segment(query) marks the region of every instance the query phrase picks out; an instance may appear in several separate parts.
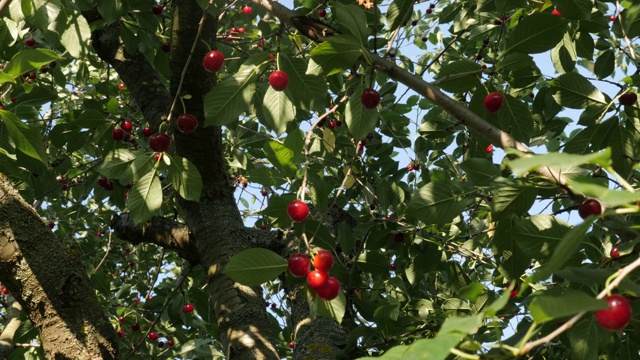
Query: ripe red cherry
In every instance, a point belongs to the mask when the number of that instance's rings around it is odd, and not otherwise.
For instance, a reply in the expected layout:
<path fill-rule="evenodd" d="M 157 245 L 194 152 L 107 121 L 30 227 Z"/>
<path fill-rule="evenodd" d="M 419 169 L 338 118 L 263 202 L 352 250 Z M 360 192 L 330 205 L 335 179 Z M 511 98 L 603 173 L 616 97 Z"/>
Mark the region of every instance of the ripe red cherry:
<path fill-rule="evenodd" d="M 504 100 L 502 93 L 494 92 L 487 95 L 484 100 L 483 105 L 486 111 L 492 113 L 499 111 L 503 104 Z"/>
<path fill-rule="evenodd" d="M 185 304 L 182 309 L 183 313 L 190 313 L 194 311 L 194 306 L 191 304 Z"/>
<path fill-rule="evenodd" d="M 131 325 L 131 330 L 135 332 L 140 330 L 140 325 L 139 323 L 135 323 Z"/>
<path fill-rule="evenodd" d="M 150 127 L 145 127 L 143 130 L 143 135 L 146 137 L 148 137 L 152 135 L 153 131 Z"/>
<path fill-rule="evenodd" d="M 295 348 L 295 344 L 294 342 L 290 342 L 288 346 L 289 346 L 290 349 L 294 349 Z"/>
<path fill-rule="evenodd" d="M 555 8 L 552 12 L 552 15 L 562 17 L 562 14 L 556 9 Z"/>
<path fill-rule="evenodd" d="M 160 341 L 157 343 L 158 348 L 163 348 L 165 344 L 164 342 Z"/>
<path fill-rule="evenodd" d="M 248 5 L 246 5 L 242 8 L 242 12 L 246 15 L 248 15 L 252 14 L 252 8 Z"/>
<path fill-rule="evenodd" d="M 171 44 L 169 43 L 163 43 L 161 47 L 162 51 L 166 53 L 169 53 L 171 49 Z"/>
<path fill-rule="evenodd" d="M 119 317 L 118 322 L 121 323 L 125 322 L 125 318 L 123 317 Z"/>
<path fill-rule="evenodd" d="M 117 333 L 120 338 L 124 338 L 125 335 L 123 330 L 122 329 L 118 329 L 120 330 L 117 330 Z"/>
<path fill-rule="evenodd" d="M 340 285 L 338 280 L 333 277 L 329 277 L 327 280 L 325 285 L 321 287 L 316 289 L 316 292 L 319 297 L 325 300 L 330 301 L 337 297 L 340 289 Z"/>
<path fill-rule="evenodd" d="M 366 88 L 363 92 L 361 96 L 361 102 L 362 106 L 368 109 L 373 109 L 377 107 L 379 105 L 380 101 L 380 94 L 375 90 L 371 88 Z"/>
<path fill-rule="evenodd" d="M 602 214 L 602 206 L 598 200 L 594 199 L 588 199 L 579 206 L 578 211 L 580 217 L 584 219 L 591 215 L 598 215 Z"/>
<path fill-rule="evenodd" d="M 125 84 L 124 83 L 120 83 L 119 85 L 118 83 L 118 89 L 121 90 L 125 88 Z"/>
<path fill-rule="evenodd" d="M 50 229 L 53 229 L 55 226 L 56 225 L 52 222 L 50 222 L 47 224 Z"/>
<path fill-rule="evenodd" d="M 617 331 L 623 329 L 630 321 L 632 314 L 632 309 L 627 299 L 623 296 L 619 294 L 609 295 L 606 299 L 608 307 L 608 309 L 595 310 L 595 317 L 598 324 L 603 328 L 610 331 Z"/>
<path fill-rule="evenodd" d="M 198 126 L 198 119 L 194 115 L 186 113 L 188 114 L 181 114 L 177 119 L 177 123 L 178 129 L 182 132 L 186 134 L 193 133 Z"/>
<path fill-rule="evenodd" d="M 203 67 L 208 71 L 212 73 L 216 73 L 221 69 L 224 64 L 224 55 L 220 52 L 216 50 L 212 50 L 207 53 L 203 59 Z"/>
<path fill-rule="evenodd" d="M 305 220 L 309 213 L 309 209 L 307 205 L 303 201 L 299 200 L 295 200 L 290 202 L 287 208 L 287 212 L 292 221 L 300 222 Z"/>
<path fill-rule="evenodd" d="M 169 347 L 173 347 L 175 344 L 173 340 L 169 340 L 168 339 L 167 344 Z"/>
<path fill-rule="evenodd" d="M 170 137 L 165 133 L 157 133 L 150 136 L 148 143 L 151 150 L 158 152 L 165 152 L 169 147 L 171 143 Z"/>
<path fill-rule="evenodd" d="M 492 144 L 490 144 L 486 147 L 485 152 L 485 153 L 489 154 L 493 152 L 494 148 Z"/>
<path fill-rule="evenodd" d="M 318 16 L 322 18 L 324 18 L 326 15 L 326 11 L 324 9 L 320 9 L 319 11 L 318 9 Z"/>
<path fill-rule="evenodd" d="M 614 246 L 610 251 L 610 256 L 612 259 L 616 259 L 620 257 L 619 248 L 619 246 Z"/>
<path fill-rule="evenodd" d="M 2 290 L 2 294 L 4 295 L 8 295 L 9 293 L 8 289 L 7 288 L 3 288 Z"/>
<path fill-rule="evenodd" d="M 318 289 L 324 286 L 327 282 L 329 278 L 329 275 L 325 272 L 315 270 L 310 272 L 309 272 L 307 276 L 307 282 L 311 288 Z"/>
<path fill-rule="evenodd" d="M 28 47 L 32 47 L 36 45 L 36 41 L 32 38 L 29 38 L 25 40 L 25 45 Z"/>
<path fill-rule="evenodd" d="M 286 89 L 288 85 L 289 81 L 288 76 L 285 72 L 280 70 L 275 70 L 269 77 L 269 82 L 272 88 L 277 91 L 282 91 Z"/>
<path fill-rule="evenodd" d="M 313 260 L 314 268 L 319 271 L 328 272 L 332 267 L 334 262 L 333 255 L 329 251 L 325 250 L 320 250 L 315 256 Z"/>
<path fill-rule="evenodd" d="M 157 332 L 150 332 L 148 336 L 151 341 L 155 341 L 157 340 L 159 336 Z"/>
<path fill-rule="evenodd" d="M 610 21 L 612 22 L 616 21 L 616 17 L 615 15 L 611 15 L 609 18 Z"/>
<path fill-rule="evenodd" d="M 117 141 L 121 141 L 124 139 L 125 135 L 125 131 L 121 128 L 114 128 L 112 131 L 112 138 Z"/>
<path fill-rule="evenodd" d="M 153 6 L 152 11 L 154 15 L 161 15 L 163 12 L 164 6 L 159 4 L 157 4 Z"/>
<path fill-rule="evenodd" d="M 620 104 L 626 106 L 630 106 L 634 105 L 637 101 L 637 93 L 628 92 L 619 97 L 619 102 Z"/>
<path fill-rule="evenodd" d="M 297 253 L 298 254 L 291 255 L 288 260 L 288 269 L 293 276 L 300 278 L 307 276 L 310 270 L 309 268 L 310 262 L 309 258 L 303 254 Z"/>
<path fill-rule="evenodd" d="M 124 131 L 129 132 L 131 132 L 133 128 L 133 125 L 131 121 L 127 120 L 126 120 L 122 122 L 121 127 Z"/>
<path fill-rule="evenodd" d="M 391 264 L 390 267 L 391 270 L 394 271 L 397 269 L 397 268 L 396 264 Z"/>

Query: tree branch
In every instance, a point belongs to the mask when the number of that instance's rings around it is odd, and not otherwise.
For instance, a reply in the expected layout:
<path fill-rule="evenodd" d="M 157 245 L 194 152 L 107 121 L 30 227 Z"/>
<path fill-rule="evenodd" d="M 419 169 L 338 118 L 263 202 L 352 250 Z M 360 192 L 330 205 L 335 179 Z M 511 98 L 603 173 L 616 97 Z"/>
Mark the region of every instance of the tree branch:
<path fill-rule="evenodd" d="M 23 322 L 19 319 L 19 315 L 22 309 L 21 305 L 17 301 L 10 293 L 7 297 L 6 316 L 6 324 L 0 336 L 0 359 L 8 359 L 15 345 L 13 340 L 16 332 Z"/>

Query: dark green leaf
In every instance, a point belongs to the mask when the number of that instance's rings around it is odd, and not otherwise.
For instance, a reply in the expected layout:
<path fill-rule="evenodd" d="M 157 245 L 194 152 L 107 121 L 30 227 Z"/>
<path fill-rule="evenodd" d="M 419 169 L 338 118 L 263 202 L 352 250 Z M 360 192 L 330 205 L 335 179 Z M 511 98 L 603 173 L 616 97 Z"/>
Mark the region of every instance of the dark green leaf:
<path fill-rule="evenodd" d="M 39 130 L 28 126 L 12 113 L 5 110 L 0 110 L 0 116 L 9 136 L 15 143 L 18 150 L 28 156 L 39 161 L 47 167 L 47 155 L 43 145 L 43 141 Z"/>
<path fill-rule="evenodd" d="M 224 273 L 237 282 L 247 286 L 254 286 L 259 285 L 274 279 L 287 269 L 287 260 L 281 256 L 267 249 L 253 248 L 241 251 L 232 257 L 224 269 Z"/>
<path fill-rule="evenodd" d="M 544 52 L 553 48 L 560 42 L 567 28 L 568 21 L 560 17 L 551 15 L 550 13 L 535 13 L 523 18 L 508 39 L 506 53 L 517 51 L 523 52 L 529 54 Z"/>
<path fill-rule="evenodd" d="M 589 311 L 606 308 L 606 301 L 596 299 L 595 297 L 576 290 L 567 289 L 561 293 L 553 292 L 535 296 L 528 307 L 535 322 L 539 324 L 553 320 L 571 316 L 583 311 Z"/>
<path fill-rule="evenodd" d="M 474 190 L 461 183 L 439 181 L 430 183 L 421 188 L 417 194 L 413 196 L 409 204 L 408 213 L 420 220 L 428 224 L 444 225 L 460 215 L 464 208 L 473 200 L 467 195 L 472 194 Z"/>

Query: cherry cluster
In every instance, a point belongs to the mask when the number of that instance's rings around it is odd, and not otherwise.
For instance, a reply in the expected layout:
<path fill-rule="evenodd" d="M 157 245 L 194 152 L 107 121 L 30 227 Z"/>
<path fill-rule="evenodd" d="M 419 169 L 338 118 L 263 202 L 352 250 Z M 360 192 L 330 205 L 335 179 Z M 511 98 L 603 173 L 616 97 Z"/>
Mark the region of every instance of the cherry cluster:
<path fill-rule="evenodd" d="M 334 299 L 338 296 L 340 288 L 340 283 L 336 278 L 329 276 L 329 271 L 332 267 L 334 262 L 333 256 L 328 250 L 320 250 L 313 259 L 313 265 L 315 270 L 310 271 L 310 260 L 306 255 L 298 253 L 289 257 L 288 262 L 288 268 L 290 273 L 295 277 L 301 278 L 306 277 L 308 286 L 315 290 L 317 295 L 322 299 L 329 301 Z"/>

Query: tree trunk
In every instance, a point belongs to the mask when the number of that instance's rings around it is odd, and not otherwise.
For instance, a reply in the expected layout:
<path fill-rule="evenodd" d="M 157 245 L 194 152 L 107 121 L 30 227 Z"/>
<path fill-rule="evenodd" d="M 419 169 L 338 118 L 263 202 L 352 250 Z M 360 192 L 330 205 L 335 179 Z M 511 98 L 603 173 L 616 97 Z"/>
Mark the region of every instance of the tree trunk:
<path fill-rule="evenodd" d="M 34 326 L 38 331 L 44 351 L 48 359 L 117 359 L 116 334 L 97 299 L 82 264 L 65 250 L 62 244 L 42 221 L 35 210 L 25 202 L 6 177 L 0 175 L 0 280 L 24 308 Z"/>

